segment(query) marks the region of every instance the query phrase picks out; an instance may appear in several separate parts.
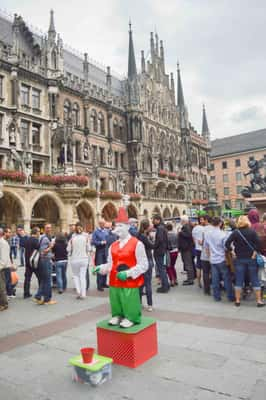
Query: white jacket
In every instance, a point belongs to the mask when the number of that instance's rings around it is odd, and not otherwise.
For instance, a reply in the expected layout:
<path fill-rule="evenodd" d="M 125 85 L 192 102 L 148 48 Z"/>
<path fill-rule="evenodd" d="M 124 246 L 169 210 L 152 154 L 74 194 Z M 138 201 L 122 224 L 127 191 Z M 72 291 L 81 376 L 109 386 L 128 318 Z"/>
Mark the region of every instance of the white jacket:
<path fill-rule="evenodd" d="M 7 268 L 10 268 L 12 264 L 11 262 L 10 255 L 10 247 L 8 242 L 2 236 L 0 239 L 0 270 Z"/>

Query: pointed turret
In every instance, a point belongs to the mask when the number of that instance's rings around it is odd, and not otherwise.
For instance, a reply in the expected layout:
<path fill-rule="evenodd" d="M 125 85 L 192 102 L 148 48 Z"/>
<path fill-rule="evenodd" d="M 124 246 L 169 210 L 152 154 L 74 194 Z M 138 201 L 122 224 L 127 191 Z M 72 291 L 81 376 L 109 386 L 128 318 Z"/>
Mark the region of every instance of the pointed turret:
<path fill-rule="evenodd" d="M 177 104 L 179 108 L 184 108 L 185 106 L 183 91 L 182 83 L 181 78 L 179 63 L 177 63 Z"/>
<path fill-rule="evenodd" d="M 208 125 L 206 113 L 205 106 L 203 103 L 203 111 L 202 128 L 202 136 L 206 138 L 207 139 L 211 138 L 210 137 L 210 134 Z"/>
<path fill-rule="evenodd" d="M 107 66 L 106 82 L 107 87 L 109 95 L 111 95 L 112 79 L 111 71 L 111 67 L 109 66 Z"/>
<path fill-rule="evenodd" d="M 48 39 L 50 42 L 54 42 L 56 38 L 56 33 L 54 21 L 54 12 L 51 8 L 50 13 L 50 20 L 48 34 Z"/>
<path fill-rule="evenodd" d="M 171 71 L 170 76 L 170 88 L 172 95 L 172 97 L 175 104 L 175 86 L 174 79 L 174 75 Z"/>
<path fill-rule="evenodd" d="M 150 44 L 151 60 L 153 64 L 155 60 L 155 50 L 154 41 L 153 32 L 151 32 L 150 35 Z"/>
<path fill-rule="evenodd" d="M 155 33 L 155 47 L 156 55 L 159 56 L 159 38 L 157 33 Z"/>
<path fill-rule="evenodd" d="M 144 73 L 145 73 L 146 69 L 145 60 L 144 52 L 142 49 L 141 54 L 141 72 Z"/>
<path fill-rule="evenodd" d="M 129 23 L 129 45 L 128 64 L 128 77 L 129 81 L 133 81 L 137 75 L 136 63 L 135 58 L 134 47 L 132 33 L 131 24 L 131 20 Z"/>
<path fill-rule="evenodd" d="M 161 39 L 160 44 L 160 56 L 161 60 L 162 68 L 163 73 L 165 73 L 165 64 L 164 51 L 163 42 Z"/>
<path fill-rule="evenodd" d="M 88 77 L 89 71 L 88 54 L 86 53 L 84 53 L 83 69 L 84 83 L 84 87 L 85 91 L 88 91 Z"/>

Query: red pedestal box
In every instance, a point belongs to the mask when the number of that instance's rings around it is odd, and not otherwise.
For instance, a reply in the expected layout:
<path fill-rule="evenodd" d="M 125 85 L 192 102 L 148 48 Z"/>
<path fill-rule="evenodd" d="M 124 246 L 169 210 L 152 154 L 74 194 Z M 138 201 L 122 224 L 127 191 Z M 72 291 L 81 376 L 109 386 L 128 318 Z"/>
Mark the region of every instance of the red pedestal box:
<path fill-rule="evenodd" d="M 153 318 L 142 317 L 142 321 L 140 325 L 135 325 L 131 328 L 125 329 L 118 327 L 111 327 L 106 320 L 102 321 L 97 324 L 97 334 L 98 354 L 103 356 L 112 358 L 114 363 L 133 368 L 137 367 L 145 362 L 158 353 L 157 334 L 157 329 L 156 322 Z"/>

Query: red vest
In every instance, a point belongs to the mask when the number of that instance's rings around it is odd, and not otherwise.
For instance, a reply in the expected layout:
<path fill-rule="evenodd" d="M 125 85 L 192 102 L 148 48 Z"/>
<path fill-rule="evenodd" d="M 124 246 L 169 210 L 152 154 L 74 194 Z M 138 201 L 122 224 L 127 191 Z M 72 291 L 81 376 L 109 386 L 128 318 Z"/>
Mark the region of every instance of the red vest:
<path fill-rule="evenodd" d="M 114 242 L 111 246 L 111 253 L 113 262 L 112 267 L 110 274 L 110 286 L 114 287 L 125 288 L 136 288 L 140 287 L 144 285 L 144 278 L 143 274 L 138 277 L 139 278 L 133 279 L 130 278 L 125 281 L 118 280 L 116 276 L 118 272 L 116 267 L 122 264 L 126 264 L 130 268 L 136 266 L 137 262 L 135 254 L 137 243 L 138 243 L 138 239 L 132 236 L 127 243 L 121 249 L 119 246 L 119 241 Z"/>

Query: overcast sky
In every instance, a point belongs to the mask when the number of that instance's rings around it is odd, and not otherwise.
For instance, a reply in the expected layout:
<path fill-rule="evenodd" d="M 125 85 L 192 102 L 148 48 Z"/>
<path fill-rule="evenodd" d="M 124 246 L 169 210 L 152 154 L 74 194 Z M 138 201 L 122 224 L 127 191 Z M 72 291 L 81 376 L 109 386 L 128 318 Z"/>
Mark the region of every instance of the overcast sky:
<path fill-rule="evenodd" d="M 132 21 L 135 50 L 138 66 L 140 67 L 140 51 L 143 49 L 148 57 L 150 32 L 156 30 L 165 47 L 166 69 L 168 73 L 176 71 L 176 61 L 180 61 L 185 99 L 188 109 L 191 123 L 201 132 L 202 103 L 206 104 L 207 115 L 212 138 L 228 136 L 266 127 L 266 0 L 260 0 L 77 0 L 73 1 L 59 0 L 47 0 L 40 2 L 33 0 L 1 0 L 0 7 L 11 13 L 18 13 L 34 26 L 47 32 L 50 8 L 54 8 L 56 29 L 60 34 L 64 42 L 83 52 L 87 51 L 91 58 L 110 66 L 124 76 L 127 70 L 128 24 L 129 16 Z"/>

